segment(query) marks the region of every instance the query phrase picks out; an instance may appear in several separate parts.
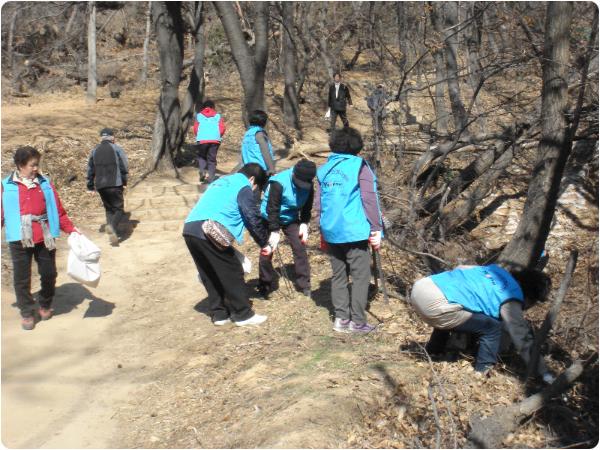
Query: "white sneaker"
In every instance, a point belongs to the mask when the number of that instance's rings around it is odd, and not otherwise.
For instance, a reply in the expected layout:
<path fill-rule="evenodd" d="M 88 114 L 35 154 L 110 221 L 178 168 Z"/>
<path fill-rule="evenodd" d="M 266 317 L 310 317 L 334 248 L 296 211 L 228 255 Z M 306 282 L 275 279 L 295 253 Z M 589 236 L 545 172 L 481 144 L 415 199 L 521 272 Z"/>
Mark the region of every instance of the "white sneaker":
<path fill-rule="evenodd" d="M 247 326 L 258 325 L 262 323 L 267 320 L 267 316 L 263 315 L 255 314 L 253 316 L 248 319 L 242 321 L 238 321 L 234 322 L 236 326 Z"/>
<path fill-rule="evenodd" d="M 213 325 L 218 326 L 223 326 L 232 323 L 231 319 L 230 318 L 226 318 L 226 319 L 214 321 L 213 324 Z"/>

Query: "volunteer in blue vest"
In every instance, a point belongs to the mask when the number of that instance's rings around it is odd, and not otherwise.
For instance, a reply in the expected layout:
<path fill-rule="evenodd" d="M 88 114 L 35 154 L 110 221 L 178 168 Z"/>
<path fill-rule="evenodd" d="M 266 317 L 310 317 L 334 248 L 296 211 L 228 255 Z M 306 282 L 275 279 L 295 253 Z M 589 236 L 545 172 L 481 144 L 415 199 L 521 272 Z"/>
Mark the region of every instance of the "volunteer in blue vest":
<path fill-rule="evenodd" d="M 362 137 L 358 131 L 352 128 L 343 128 L 332 133 L 329 144 L 332 153 L 327 162 L 317 170 L 318 183 L 315 198 L 315 208 L 317 219 L 320 223 L 322 246 L 329 254 L 332 268 L 331 291 L 332 301 L 335 312 L 334 330 L 340 332 L 350 332 L 365 333 L 373 331 L 375 327 L 367 323 L 366 310 L 371 272 L 369 246 L 376 252 L 380 249 L 382 237 L 382 219 L 377 192 L 377 184 L 375 175 L 365 160 L 357 155 L 363 147 Z M 349 276 L 352 276 L 352 288 L 349 294 Z"/>
<path fill-rule="evenodd" d="M 25 331 L 34 329 L 36 321 L 36 307 L 31 291 L 31 274 L 32 258 L 36 261 L 41 282 L 41 288 L 38 299 L 39 306 L 38 313 L 41 320 L 49 320 L 53 314 L 52 303 L 54 298 L 57 273 L 55 260 L 56 250 L 55 239 L 59 237 L 61 230 L 66 233 L 78 232 L 67 215 L 56 191 L 50 180 L 39 173 L 40 154 L 34 147 L 27 146 L 16 149 L 14 160 L 17 169 L 2 181 L 2 221 L 11 256 L 13 267 L 13 277 L 16 300 L 22 319 L 22 327 Z"/>
<path fill-rule="evenodd" d="M 529 326 L 523 315 L 523 310 L 533 306 L 536 302 L 545 300 L 550 287 L 549 277 L 542 272 L 534 270 L 508 271 L 498 265 L 493 264 L 485 266 L 459 266 L 455 269 L 420 279 L 413 285 L 410 302 L 420 317 L 435 329 L 425 349 L 432 355 L 443 353 L 450 331 L 462 332 L 475 335 L 480 339 L 474 369 L 479 372 L 487 372 L 496 362 L 501 340 L 503 325 L 522 358 L 529 365 L 533 337 Z M 538 372 L 546 382 L 551 382 L 553 378 L 541 357 L 538 364 Z"/>
<path fill-rule="evenodd" d="M 219 147 L 226 130 L 225 124 L 221 115 L 215 111 L 215 103 L 211 100 L 207 100 L 202 104 L 200 112 L 196 116 L 196 120 L 194 126 L 194 133 L 198 147 L 198 162 L 200 182 L 204 182 L 211 183 L 215 177 L 217 162 L 217 155 Z M 208 176 L 205 170 L 208 168 Z"/>
<path fill-rule="evenodd" d="M 282 230 L 291 246 L 293 255 L 297 289 L 306 296 L 311 297 L 310 269 L 308 255 L 305 246 L 308 240 L 308 233 L 314 195 L 313 180 L 316 173 L 316 166 L 314 162 L 302 158 L 295 166 L 273 176 L 269 180 L 269 184 L 264 194 L 261 206 L 261 213 L 270 233 L 269 238 L 269 244 L 273 249 L 277 248 L 280 238 L 280 229 Z M 274 289 L 274 272 L 272 262 L 272 255 L 265 255 L 261 254 L 259 258 L 259 281 L 258 290 L 266 299 Z"/>
<path fill-rule="evenodd" d="M 238 326 L 258 325 L 266 320 L 267 316 L 255 314 L 251 306 L 246 289 L 242 264 L 233 248 L 233 241 L 242 242 L 245 227 L 264 253 L 272 253 L 268 243 L 268 232 L 261 219 L 259 207 L 256 201 L 253 191 L 262 188 L 267 179 L 264 170 L 255 162 L 243 166 L 238 173 L 220 178 L 211 183 L 205 192 L 186 218 L 183 231 L 184 239 L 198 270 L 199 276 L 207 291 L 210 314 L 214 325 L 219 326 L 234 323 Z"/>
<path fill-rule="evenodd" d="M 268 119 L 267 114 L 261 110 L 254 110 L 249 118 L 249 127 L 243 137 L 241 148 L 242 164 L 257 163 L 263 168 L 269 177 L 275 174 L 275 166 L 274 155 L 272 145 L 268 135 L 265 129 Z"/>

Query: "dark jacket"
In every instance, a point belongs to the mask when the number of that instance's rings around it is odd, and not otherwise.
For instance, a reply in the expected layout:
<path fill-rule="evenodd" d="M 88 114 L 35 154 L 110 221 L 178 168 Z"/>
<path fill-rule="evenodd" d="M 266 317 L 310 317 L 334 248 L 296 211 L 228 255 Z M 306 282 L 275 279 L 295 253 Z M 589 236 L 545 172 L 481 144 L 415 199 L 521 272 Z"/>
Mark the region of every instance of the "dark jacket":
<path fill-rule="evenodd" d="M 337 98 L 336 93 L 335 83 L 332 83 L 329 88 L 328 103 L 328 107 L 335 111 L 345 111 L 347 104 L 352 105 L 352 102 L 349 89 L 344 83 L 340 83 Z"/>
<path fill-rule="evenodd" d="M 269 231 L 274 232 L 278 231 L 281 227 L 280 221 L 281 199 L 282 201 L 283 188 L 281 184 L 275 181 L 270 181 L 269 196 L 266 211 L 267 209 L 267 222 Z M 299 220 L 302 223 L 310 223 L 312 207 L 314 198 L 314 189 L 311 188 L 306 202 L 300 211 Z"/>
<path fill-rule="evenodd" d="M 121 147 L 104 139 L 97 147 L 93 149 L 88 162 L 87 185 L 88 190 L 99 190 L 108 187 L 127 186 L 128 166 L 128 161 L 125 153 Z"/>

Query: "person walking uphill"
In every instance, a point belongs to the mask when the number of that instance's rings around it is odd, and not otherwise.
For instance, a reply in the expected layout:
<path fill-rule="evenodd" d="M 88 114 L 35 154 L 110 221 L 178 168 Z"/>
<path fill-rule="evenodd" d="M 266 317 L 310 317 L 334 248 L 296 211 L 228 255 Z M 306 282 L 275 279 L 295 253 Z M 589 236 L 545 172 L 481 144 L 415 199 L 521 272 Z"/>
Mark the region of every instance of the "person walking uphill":
<path fill-rule="evenodd" d="M 342 82 L 342 77 L 340 73 L 336 73 L 334 76 L 334 83 L 330 85 L 328 96 L 328 109 L 326 117 L 330 117 L 331 122 L 329 131 L 334 132 L 337 116 L 339 116 L 342 121 L 344 127 L 349 127 L 349 124 L 346 113 L 347 105 L 352 105 L 352 101 L 349 88 L 344 84 Z"/>
<path fill-rule="evenodd" d="M 216 112 L 214 101 L 207 100 L 202 104 L 200 112 L 196 115 L 196 119 L 193 129 L 198 147 L 198 162 L 200 182 L 204 182 L 211 183 L 215 177 L 217 162 L 217 153 L 224 134 L 226 130 L 225 124 L 221 115 Z M 208 176 L 205 174 L 208 167 Z"/>
<path fill-rule="evenodd" d="M 262 169 L 265 170 L 268 177 L 272 176 L 275 172 L 274 154 L 271 142 L 264 128 L 267 124 L 268 118 L 267 114 L 263 111 L 259 110 L 254 110 L 249 118 L 249 127 L 244 135 L 241 146 L 242 164 L 258 163 Z"/>
<path fill-rule="evenodd" d="M 246 290 L 242 265 L 232 245 L 234 239 L 241 244 L 245 226 L 257 244 L 268 254 L 272 251 L 268 245 L 268 233 L 262 222 L 259 209 L 253 191 L 262 188 L 266 180 L 266 173 L 257 163 L 251 163 L 242 167 L 238 173 L 220 178 L 211 183 L 203 195 L 191 211 L 185 221 L 183 232 L 184 239 L 198 270 L 200 278 L 207 291 L 211 317 L 214 325 L 219 326 L 233 322 L 238 326 L 257 325 L 265 321 L 267 317 L 253 312 Z"/>
<path fill-rule="evenodd" d="M 436 354 L 443 353 L 450 330 L 478 335 L 479 345 L 474 369 L 479 372 L 487 372 L 496 362 L 501 340 L 502 328 L 505 327 L 515 346 L 525 363 L 529 364 L 531 347 L 534 340 L 530 329 L 523 315 L 523 309 L 527 309 L 539 301 L 544 301 L 549 290 L 550 280 L 546 275 L 537 270 L 508 271 L 496 264 L 485 266 L 459 266 L 455 269 L 421 279 L 414 283 L 411 294 L 410 302 L 415 310 L 423 320 L 435 329 L 426 347 L 427 353 Z M 547 370 L 541 357 L 538 364 L 538 372 L 546 382 L 551 382 L 554 378 Z"/>
<path fill-rule="evenodd" d="M 357 155 L 364 145 L 360 133 L 352 127 L 334 131 L 328 143 L 332 152 L 327 162 L 317 170 L 318 185 L 315 200 L 316 217 L 320 224 L 322 247 L 329 253 L 332 269 L 331 292 L 335 313 L 334 330 L 340 332 L 370 332 L 375 328 L 366 322 L 366 309 L 368 298 L 368 289 L 371 275 L 369 245 L 376 251 L 380 249 L 383 228 L 375 175 L 365 160 Z M 349 274 L 352 278 L 351 296 L 348 292 Z"/>
<path fill-rule="evenodd" d="M 269 181 L 269 185 L 263 197 L 261 208 L 261 213 L 270 233 L 269 242 L 274 251 L 277 247 L 280 239 L 279 229 L 282 230 L 291 246 L 294 258 L 297 288 L 306 296 L 310 297 L 311 292 L 310 275 L 310 269 L 307 252 L 305 246 L 308 240 L 308 225 L 310 220 L 314 195 L 313 182 L 316 172 L 316 164 L 303 158 L 295 166 L 273 176 Z M 266 255 L 260 254 L 259 261 L 259 283 L 258 287 L 260 294 L 267 298 L 273 290 L 274 272 L 272 262 L 272 255 Z"/>
<path fill-rule="evenodd" d="M 102 142 L 92 150 L 88 161 L 87 188 L 89 192 L 97 191 L 101 198 L 106 212 L 107 223 L 106 228 L 111 244 L 117 246 L 120 238 L 118 226 L 124 214 L 123 188 L 127 185 L 128 167 L 127 156 L 121 147 L 114 143 L 115 139 L 113 131 L 107 127 L 100 131 Z"/>
<path fill-rule="evenodd" d="M 59 237 L 61 230 L 66 233 L 79 232 L 73 225 L 62 205 L 55 188 L 48 179 L 39 173 L 40 154 L 34 147 L 26 146 L 17 149 L 14 156 L 16 170 L 2 181 L 2 204 L 1 215 L 12 260 L 16 302 L 22 318 L 22 329 L 31 331 L 35 326 L 35 305 L 31 291 L 31 272 L 32 258 L 36 261 L 41 281 L 41 288 L 38 299 L 39 303 L 39 315 L 42 321 L 50 319 L 53 314 L 52 304 L 55 293 L 57 272 L 55 259 L 56 253 L 55 239 Z"/>

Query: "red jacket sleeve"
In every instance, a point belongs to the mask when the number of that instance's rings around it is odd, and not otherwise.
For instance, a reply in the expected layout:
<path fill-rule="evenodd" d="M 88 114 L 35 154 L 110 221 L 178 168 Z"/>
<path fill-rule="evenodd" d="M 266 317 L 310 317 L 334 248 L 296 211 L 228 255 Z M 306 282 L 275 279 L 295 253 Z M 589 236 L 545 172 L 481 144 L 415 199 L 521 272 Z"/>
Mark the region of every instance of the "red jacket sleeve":
<path fill-rule="evenodd" d="M 55 197 L 57 208 L 59 216 L 60 229 L 64 232 L 68 234 L 74 231 L 75 227 L 68 216 L 66 211 L 63 207 L 55 187 L 51 184 L 52 189 Z"/>
<path fill-rule="evenodd" d="M 222 117 L 221 117 L 219 121 L 219 131 L 221 136 L 223 136 L 225 134 L 226 130 L 226 126 L 224 121 Z"/>

